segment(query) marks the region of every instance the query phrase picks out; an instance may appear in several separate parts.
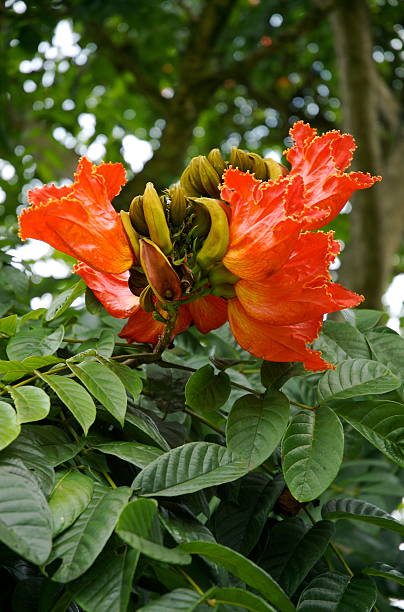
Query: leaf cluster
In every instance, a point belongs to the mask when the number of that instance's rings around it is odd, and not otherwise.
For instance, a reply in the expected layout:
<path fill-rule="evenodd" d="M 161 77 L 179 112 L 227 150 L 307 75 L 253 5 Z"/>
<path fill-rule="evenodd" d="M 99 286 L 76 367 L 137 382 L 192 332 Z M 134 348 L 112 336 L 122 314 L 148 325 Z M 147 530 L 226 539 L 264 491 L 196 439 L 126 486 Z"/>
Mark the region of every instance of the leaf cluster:
<path fill-rule="evenodd" d="M 236 346 L 226 326 L 205 336 L 192 328 L 178 337 L 173 348 L 158 356 L 146 346 L 120 343 L 110 316 L 95 314 L 90 319 L 70 306 L 82 287 L 75 285 L 56 296 L 48 309 L 0 318 L 0 574 L 6 586 L 0 596 L 1 609 L 50 611 L 121 612 L 136 610 L 239 610 L 291 612 L 295 610 L 361 611 L 390 609 L 389 599 L 403 596 L 404 569 L 398 546 L 404 527 L 390 512 L 400 504 L 404 458 L 404 339 L 382 324 L 382 312 L 362 310 L 346 313 L 346 322 L 326 321 L 316 345 L 337 368 L 320 374 L 309 374 L 296 364 L 260 362 Z"/>

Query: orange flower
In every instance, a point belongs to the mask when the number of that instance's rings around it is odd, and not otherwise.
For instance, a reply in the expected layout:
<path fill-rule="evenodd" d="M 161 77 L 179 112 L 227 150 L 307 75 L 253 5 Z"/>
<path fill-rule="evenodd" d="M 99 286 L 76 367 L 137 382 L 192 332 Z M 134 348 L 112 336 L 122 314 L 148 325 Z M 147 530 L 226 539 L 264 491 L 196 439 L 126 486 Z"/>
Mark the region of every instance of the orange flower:
<path fill-rule="evenodd" d="M 221 195 L 231 206 L 230 239 L 229 248 L 223 259 L 224 265 L 240 279 L 234 286 L 235 296 L 228 301 L 229 322 L 235 338 L 242 347 L 255 356 L 271 361 L 302 361 L 306 368 L 315 371 L 334 367 L 321 358 L 321 353 L 307 347 L 317 336 L 320 331 L 324 314 L 355 306 L 363 300 L 363 296 L 358 295 L 331 281 L 328 269 L 340 249 L 331 232 L 306 233 L 306 230 L 318 229 L 334 218 L 355 190 L 369 187 L 381 178 L 358 172 L 346 174 L 342 172 L 350 162 L 355 145 L 352 137 L 334 131 L 318 137 L 311 127 L 299 121 L 290 131 L 297 144 L 286 153 L 293 168 L 288 175 L 263 184 L 250 174 L 231 168 L 225 173 Z"/>
<path fill-rule="evenodd" d="M 129 227 L 124 226 L 110 202 L 126 181 L 122 164 L 102 164 L 95 166 L 84 157 L 80 160 L 74 183 L 71 187 L 46 186 L 28 193 L 32 206 L 19 217 L 21 238 L 37 238 L 80 260 L 74 268 L 112 316 L 129 319 L 119 335 L 131 342 L 157 343 L 165 328 L 164 319 L 178 311 L 171 339 L 194 323 L 200 332 L 206 333 L 222 325 L 228 319 L 235 338 L 242 347 L 257 357 L 272 361 L 300 361 L 310 370 L 316 371 L 334 367 L 322 359 L 321 353 L 308 347 L 320 331 L 324 314 L 355 306 L 362 301 L 362 297 L 331 281 L 329 266 L 341 249 L 331 233 L 313 232 L 333 219 L 355 190 L 367 188 L 380 179 L 360 172 L 345 173 L 355 147 L 352 137 L 333 130 L 319 137 L 309 125 L 298 122 L 290 132 L 296 144 L 285 153 L 291 167 L 289 174 L 267 182 L 258 181 L 252 174 L 231 168 L 224 172 L 221 193 L 229 227 L 229 243 L 222 262 L 218 261 L 227 245 L 227 226 L 224 248 L 218 253 L 216 218 L 208 210 L 211 224 L 208 236 L 193 231 L 198 228 L 192 201 L 184 198 L 183 223 L 184 233 L 180 235 L 167 210 L 171 202 L 155 196 L 152 202 L 148 190 L 136 199 L 139 214 L 146 217 L 136 230 L 131 227 L 130 215 L 123 216 Z M 205 187 L 206 177 L 196 164 L 192 176 L 195 182 L 194 191 Z M 125 227 L 140 258 L 137 262 L 126 233 Z M 159 243 L 160 233 L 170 245 L 165 250 Z M 206 252 L 202 266 L 200 254 L 204 248 Z"/>
<path fill-rule="evenodd" d="M 116 274 L 128 270 L 133 264 L 134 256 L 119 216 L 110 202 L 119 192 L 126 181 L 124 167 L 119 163 L 103 163 L 96 166 L 83 156 L 79 163 L 73 185 L 59 188 L 54 185 L 46 186 L 28 192 L 28 198 L 32 206 L 23 210 L 19 220 L 21 239 L 32 238 L 45 241 L 55 248 L 90 265 L 100 271 Z"/>

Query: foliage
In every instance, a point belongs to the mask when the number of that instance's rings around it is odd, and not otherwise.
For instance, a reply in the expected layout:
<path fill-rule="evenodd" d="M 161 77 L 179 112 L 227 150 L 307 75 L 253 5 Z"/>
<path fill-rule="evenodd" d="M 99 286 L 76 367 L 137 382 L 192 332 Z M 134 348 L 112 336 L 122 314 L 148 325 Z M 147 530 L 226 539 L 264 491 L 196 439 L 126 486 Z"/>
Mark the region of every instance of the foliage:
<path fill-rule="evenodd" d="M 390 610 L 389 599 L 403 597 L 404 563 L 398 549 L 404 526 L 389 513 L 399 505 L 402 486 L 404 411 L 403 375 L 404 339 L 381 324 L 383 314 L 372 311 L 346 312 L 347 322 L 327 321 L 316 344 L 337 369 L 314 375 L 290 364 L 264 362 L 254 359 L 235 344 L 226 326 L 205 336 L 191 328 L 176 338 L 174 347 L 160 355 L 150 352 L 149 346 L 116 341 L 116 321 L 104 313 L 91 315 L 70 304 L 79 291 L 73 279 L 63 282 L 49 309 L 30 311 L 27 303 L 15 304 L 15 313 L 0 318 L 0 448 L 0 570 L 4 586 L 1 596 L 2 609 L 91 611 L 247 609 L 253 611 L 356 610 Z"/>

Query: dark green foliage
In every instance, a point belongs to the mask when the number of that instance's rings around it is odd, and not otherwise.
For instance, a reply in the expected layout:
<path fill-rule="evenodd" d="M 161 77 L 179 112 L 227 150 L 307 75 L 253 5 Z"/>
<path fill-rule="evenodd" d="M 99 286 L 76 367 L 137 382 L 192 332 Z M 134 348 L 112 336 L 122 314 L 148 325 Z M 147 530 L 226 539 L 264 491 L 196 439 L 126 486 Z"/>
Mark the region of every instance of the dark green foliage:
<path fill-rule="evenodd" d="M 332 372 L 315 375 L 268 362 L 261 365 L 261 380 L 269 389 L 263 392 L 258 369 L 232 341 L 225 327 L 207 337 L 189 332 L 156 364 L 147 364 L 149 354 L 117 344 L 105 314 L 86 340 L 79 312 L 74 323 L 62 300 L 57 300 L 61 313 L 55 322 L 42 310 L 29 330 L 22 315 L 0 319 L 5 339 L 1 394 L 0 510 L 1 570 L 12 576 L 8 586 L 15 607 L 29 601 L 33 611 L 51 610 L 56 604 L 71 611 L 205 609 L 215 600 L 217 609 L 280 610 L 371 610 L 378 589 L 382 609 L 389 597 L 400 598 L 404 569 L 398 546 L 404 527 L 389 514 L 400 500 L 404 406 L 397 391 L 401 338 L 381 326 L 361 331 L 347 323 L 327 322 L 318 342 L 337 363 L 338 379 Z M 225 373 L 208 364 L 204 343 L 219 355 L 236 354 Z M 392 337 L 397 349 L 388 354 L 384 339 Z M 189 356 L 186 335 L 194 337 Z M 250 388 L 250 393 L 237 389 L 238 383 Z"/>

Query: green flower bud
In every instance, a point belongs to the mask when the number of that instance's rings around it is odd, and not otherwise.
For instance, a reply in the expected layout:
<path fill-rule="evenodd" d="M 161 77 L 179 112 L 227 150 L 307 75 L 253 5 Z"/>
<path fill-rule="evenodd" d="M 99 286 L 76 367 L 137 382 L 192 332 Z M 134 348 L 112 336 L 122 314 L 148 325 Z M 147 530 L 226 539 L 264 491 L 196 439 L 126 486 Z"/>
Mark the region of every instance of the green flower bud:
<path fill-rule="evenodd" d="M 143 208 L 143 197 L 139 195 L 134 197 L 130 205 L 129 214 L 132 225 L 137 232 L 142 235 L 146 236 L 150 235 L 148 229 L 144 215 Z"/>
<path fill-rule="evenodd" d="M 213 148 L 209 153 L 207 157 L 208 160 L 216 171 L 220 178 L 223 174 L 227 166 L 226 162 L 224 161 L 218 148 Z"/>
<path fill-rule="evenodd" d="M 220 194 L 219 189 L 220 178 L 218 174 L 211 164 L 205 156 L 199 156 L 196 158 L 198 160 L 200 180 L 202 184 L 203 190 L 201 193 L 204 193 L 214 198 L 218 198 Z"/>
<path fill-rule="evenodd" d="M 184 219 L 186 214 L 187 202 L 183 189 L 179 183 L 176 183 L 168 192 L 169 196 L 171 200 L 170 209 L 171 219 L 173 223 L 177 226 L 181 224 Z"/>
<path fill-rule="evenodd" d="M 170 231 L 167 222 L 163 205 L 159 196 L 152 183 L 150 181 L 146 186 L 143 196 L 143 210 L 151 240 L 165 253 L 170 253 L 173 247 L 171 240 Z"/>

